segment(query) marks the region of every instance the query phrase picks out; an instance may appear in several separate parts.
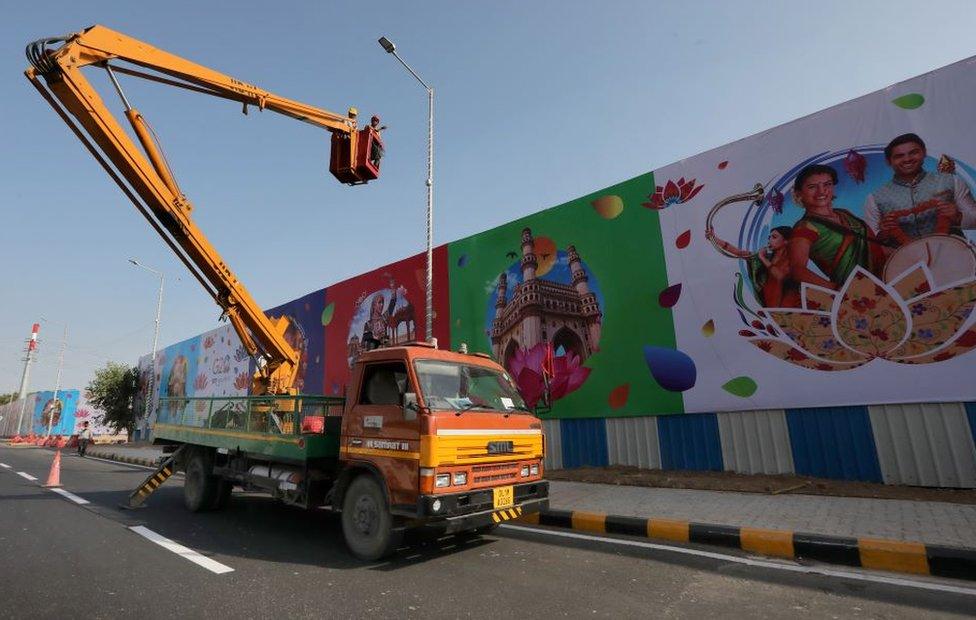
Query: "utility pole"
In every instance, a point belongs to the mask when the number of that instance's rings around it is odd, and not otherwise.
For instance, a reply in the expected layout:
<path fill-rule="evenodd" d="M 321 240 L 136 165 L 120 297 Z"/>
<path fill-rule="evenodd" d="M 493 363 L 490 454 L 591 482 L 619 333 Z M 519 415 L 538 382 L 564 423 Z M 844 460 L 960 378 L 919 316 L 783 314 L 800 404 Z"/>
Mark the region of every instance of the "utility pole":
<path fill-rule="evenodd" d="M 29 382 L 30 367 L 33 360 L 33 356 L 37 346 L 37 340 L 40 324 L 34 322 L 30 338 L 27 342 L 27 353 L 18 398 L 22 400 L 21 410 L 18 418 L 17 435 L 21 434 L 22 424 L 27 404 L 27 399 L 26 399 Z"/>
<path fill-rule="evenodd" d="M 63 411 L 63 407 L 59 409 L 61 403 L 58 399 L 61 382 L 61 378 L 68 331 L 67 325 L 65 323 L 59 358 L 57 376 L 54 394 L 52 409 L 48 416 L 47 434 L 48 438 L 51 434 L 55 411 Z"/>

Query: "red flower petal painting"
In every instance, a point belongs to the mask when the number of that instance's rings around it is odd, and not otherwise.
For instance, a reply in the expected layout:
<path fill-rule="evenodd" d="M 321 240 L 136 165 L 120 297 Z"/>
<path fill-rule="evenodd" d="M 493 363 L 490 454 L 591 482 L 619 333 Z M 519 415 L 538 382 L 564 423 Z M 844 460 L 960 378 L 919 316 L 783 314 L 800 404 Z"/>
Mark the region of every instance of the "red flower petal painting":
<path fill-rule="evenodd" d="M 644 207 L 657 210 L 663 209 L 673 205 L 686 203 L 697 195 L 704 185 L 696 185 L 696 179 L 692 179 L 687 181 L 682 177 L 676 181 L 672 180 L 668 180 L 664 186 L 656 186 L 656 190 L 654 194 L 649 195 L 650 202 L 641 203 Z"/>

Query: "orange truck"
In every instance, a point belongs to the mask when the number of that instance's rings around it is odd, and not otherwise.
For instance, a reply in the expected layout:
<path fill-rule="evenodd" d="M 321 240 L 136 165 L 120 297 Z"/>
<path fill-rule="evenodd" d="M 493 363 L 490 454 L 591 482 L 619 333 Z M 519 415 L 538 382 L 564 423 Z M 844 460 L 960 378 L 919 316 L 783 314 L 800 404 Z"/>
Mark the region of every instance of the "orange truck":
<path fill-rule="evenodd" d="M 486 355 L 446 351 L 419 343 L 364 352 L 354 366 L 346 397 L 285 396 L 161 399 L 154 440 L 174 452 L 133 496 L 140 501 L 175 469 L 185 469 L 184 500 L 189 510 L 198 511 L 223 507 L 233 487 L 268 492 L 281 501 L 306 508 L 330 507 L 340 512 L 344 539 L 354 555 L 367 561 L 380 558 L 395 550 L 405 529 L 430 528 L 440 533 L 489 532 L 502 522 L 548 508 L 548 482 L 543 479 L 544 438 L 540 421 L 528 410 L 507 372 Z"/>

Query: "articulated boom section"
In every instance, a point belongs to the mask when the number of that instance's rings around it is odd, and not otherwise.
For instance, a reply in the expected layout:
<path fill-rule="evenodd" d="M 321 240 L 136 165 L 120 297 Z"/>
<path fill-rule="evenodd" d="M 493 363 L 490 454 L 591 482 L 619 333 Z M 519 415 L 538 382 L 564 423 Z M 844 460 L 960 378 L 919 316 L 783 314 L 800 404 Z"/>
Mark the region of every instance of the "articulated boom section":
<path fill-rule="evenodd" d="M 375 162 L 365 161 L 378 135 L 371 129 L 357 130 L 356 112 L 352 107 L 346 117 L 281 97 L 98 25 L 69 37 L 40 40 L 28 46 L 27 54 L 32 66 L 24 73 L 223 310 L 238 334 L 245 348 L 258 361 L 252 394 L 290 394 L 299 362 L 298 355 L 284 338 L 288 319 L 267 317 L 190 216 L 194 208 L 179 187 L 146 120 L 127 100 L 116 78 L 117 72 L 244 103 L 245 113 L 248 105 L 271 110 L 328 130 L 333 136 L 333 154 L 346 159 L 331 164 L 341 181 L 357 185 L 376 178 L 379 172 Z M 105 68 L 119 94 L 141 149 L 129 136 L 80 70 L 89 64 Z M 169 78 L 119 66 L 108 61 L 124 61 L 153 70 Z M 336 149 L 336 139 L 344 146 Z"/>

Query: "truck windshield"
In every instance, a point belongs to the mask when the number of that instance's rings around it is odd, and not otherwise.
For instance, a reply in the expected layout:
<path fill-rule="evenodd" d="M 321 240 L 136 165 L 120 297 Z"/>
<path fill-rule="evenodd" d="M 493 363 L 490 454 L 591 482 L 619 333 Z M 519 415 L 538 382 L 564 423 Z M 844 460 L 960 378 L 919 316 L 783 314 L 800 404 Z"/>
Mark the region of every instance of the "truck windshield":
<path fill-rule="evenodd" d="M 416 360 L 415 366 L 420 385 L 426 405 L 431 408 L 448 408 L 458 411 L 473 409 L 495 410 L 510 412 L 520 411 L 525 412 L 529 411 L 508 374 L 497 370 L 481 366 L 434 360 Z"/>

